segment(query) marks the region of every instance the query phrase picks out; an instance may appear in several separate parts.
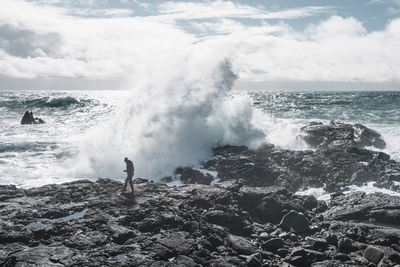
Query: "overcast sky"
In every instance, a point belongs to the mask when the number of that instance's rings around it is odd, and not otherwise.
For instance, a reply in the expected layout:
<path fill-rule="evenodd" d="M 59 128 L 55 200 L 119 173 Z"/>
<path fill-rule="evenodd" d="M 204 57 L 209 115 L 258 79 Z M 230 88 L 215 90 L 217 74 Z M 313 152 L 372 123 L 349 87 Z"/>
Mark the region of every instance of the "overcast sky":
<path fill-rule="evenodd" d="M 298 90 L 313 89 L 381 89 L 400 90 L 400 0 L 283 0 L 217 1 L 65 0 L 0 0 L 0 89 L 130 89 L 140 80 L 152 78 L 152 71 L 156 65 L 158 71 L 168 74 L 174 64 L 179 71 L 193 57 L 229 59 L 239 77 L 235 87 L 239 89 L 294 89 Z M 205 64 L 198 68 L 207 68 Z"/>

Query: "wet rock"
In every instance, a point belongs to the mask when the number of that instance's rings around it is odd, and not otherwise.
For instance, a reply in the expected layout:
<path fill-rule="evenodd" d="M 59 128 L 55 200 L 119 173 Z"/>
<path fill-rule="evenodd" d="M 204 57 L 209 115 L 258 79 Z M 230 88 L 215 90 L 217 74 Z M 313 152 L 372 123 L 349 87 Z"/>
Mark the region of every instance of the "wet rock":
<path fill-rule="evenodd" d="M 338 250 L 343 253 L 348 253 L 354 250 L 353 244 L 351 240 L 347 238 L 343 238 L 345 239 L 340 239 L 338 243 Z"/>
<path fill-rule="evenodd" d="M 244 185 L 255 186 L 281 186 L 293 192 L 310 187 L 323 187 L 325 183 L 325 190 L 329 192 L 342 191 L 342 187 L 356 183 L 361 184 L 368 181 L 376 181 L 377 185 L 390 184 L 394 185 L 393 181 L 400 181 L 400 163 L 390 160 L 390 156 L 381 152 L 372 151 L 355 147 L 341 148 L 333 148 L 325 150 L 307 151 L 294 151 L 278 149 L 271 147 L 254 151 L 241 147 L 226 146 L 214 150 L 215 158 L 203 164 L 204 167 L 210 166 L 214 170 L 218 170 L 218 177 L 222 181 L 241 180 Z M 308 207 L 316 203 L 303 203 Z M 393 187 L 390 187 L 391 190 L 397 190 Z"/>
<path fill-rule="evenodd" d="M 265 250 L 273 252 L 276 252 L 278 249 L 283 248 L 284 244 L 284 243 L 283 239 L 279 238 L 275 238 L 267 241 L 262 244 L 261 247 Z"/>
<path fill-rule="evenodd" d="M 324 214 L 325 219 L 342 220 L 352 220 L 365 221 L 370 219 L 374 219 L 378 222 L 394 225 L 400 225 L 400 197 L 387 195 L 379 193 L 369 194 L 368 195 L 363 192 L 355 192 L 350 194 L 334 196 L 331 201 L 329 210 L 327 210 Z"/>
<path fill-rule="evenodd" d="M 298 233 L 302 233 L 308 231 L 310 223 L 308 219 L 304 216 L 304 214 L 296 212 L 292 210 L 283 217 L 280 223 L 281 227 L 288 230 L 292 229 Z"/>
<path fill-rule="evenodd" d="M 307 237 L 306 240 L 307 246 L 308 244 L 311 248 L 315 250 L 322 251 L 326 250 L 328 246 L 328 243 L 326 239 L 320 238 Z"/>
<path fill-rule="evenodd" d="M 295 266 L 308 266 L 310 263 L 307 253 L 304 249 L 300 248 L 296 248 L 298 249 L 294 249 L 290 254 L 290 255 L 285 258 L 285 261 Z"/>
<path fill-rule="evenodd" d="M 33 116 L 33 112 L 26 111 L 21 120 L 21 125 L 34 124 L 44 124 L 45 122 L 41 119 Z"/>
<path fill-rule="evenodd" d="M 382 258 L 383 258 L 384 254 L 380 249 L 372 246 L 368 246 L 365 250 L 363 254 L 364 257 L 370 261 L 376 264 L 378 264 Z"/>
<path fill-rule="evenodd" d="M 263 265 L 263 259 L 261 254 L 260 253 L 256 253 L 256 254 L 251 255 L 247 258 L 246 263 L 248 267 L 262 267 Z"/>
<path fill-rule="evenodd" d="M 209 174 L 203 174 L 201 171 L 186 167 L 178 171 L 181 175 L 180 178 L 183 183 L 190 184 L 199 184 L 210 185 L 210 183 L 215 179 Z"/>
<path fill-rule="evenodd" d="M 375 131 L 368 128 L 360 124 L 356 124 L 352 125 L 333 121 L 328 125 L 316 122 L 301 128 L 302 133 L 301 138 L 308 144 L 313 147 L 320 149 L 336 148 L 357 147 L 361 148 L 371 146 L 381 149 L 385 149 L 386 144 L 381 135 Z"/>
<path fill-rule="evenodd" d="M 246 239 L 245 238 L 233 235 L 228 235 L 227 239 L 226 239 L 229 246 L 231 247 L 240 254 L 249 255 L 254 253 L 255 249 L 256 249 L 254 245 L 252 244 Z"/>

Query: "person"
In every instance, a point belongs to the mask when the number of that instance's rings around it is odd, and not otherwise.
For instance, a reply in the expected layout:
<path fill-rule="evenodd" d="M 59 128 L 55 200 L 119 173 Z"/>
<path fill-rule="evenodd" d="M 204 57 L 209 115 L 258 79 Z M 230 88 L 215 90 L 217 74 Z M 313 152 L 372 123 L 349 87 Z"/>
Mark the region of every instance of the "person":
<path fill-rule="evenodd" d="M 123 171 L 126 172 L 127 172 L 127 177 L 125 181 L 124 190 L 125 191 L 126 191 L 127 183 L 129 182 L 131 188 L 132 194 L 132 195 L 134 194 L 133 183 L 132 179 L 134 174 L 134 167 L 133 162 L 126 157 L 125 157 L 124 161 L 126 164 L 126 170 Z"/>

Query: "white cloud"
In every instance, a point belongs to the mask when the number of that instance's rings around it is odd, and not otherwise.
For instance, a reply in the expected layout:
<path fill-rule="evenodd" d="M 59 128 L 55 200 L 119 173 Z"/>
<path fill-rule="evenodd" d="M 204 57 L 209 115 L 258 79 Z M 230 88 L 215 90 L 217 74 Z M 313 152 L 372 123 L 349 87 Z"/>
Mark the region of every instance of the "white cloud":
<path fill-rule="evenodd" d="M 148 17 L 129 17 L 123 14 L 114 18 L 102 13 L 97 17 L 84 17 L 73 15 L 70 9 L 48 4 L 28 2 L 21 0 L 2 0 L 0 12 L 0 26 L 11 27 L 19 37 L 13 39 L 3 35 L 0 28 L 0 75 L 20 78 L 55 77 L 120 80 L 132 81 L 138 83 L 165 79 L 159 73 L 177 74 L 179 64 L 187 64 L 187 58 L 198 57 L 205 61 L 230 57 L 242 81 L 330 81 L 353 82 L 366 81 L 381 82 L 400 81 L 400 26 L 400 19 L 393 20 L 382 31 L 368 32 L 357 19 L 350 17 L 346 18 L 335 16 L 311 25 L 304 31 L 298 32 L 283 22 L 272 25 L 265 21 L 257 26 L 245 24 L 234 18 L 244 18 L 253 16 L 257 18 L 276 17 L 292 17 L 304 15 L 315 8 L 307 8 L 276 13 L 269 13 L 261 8 L 242 5 L 227 1 L 214 1 L 207 5 L 203 3 L 177 3 L 169 2 L 163 5 L 161 14 Z M 197 36 L 183 30 L 176 20 L 189 19 L 188 25 L 202 34 Z M 10 49 L 21 42 L 26 44 L 17 51 Z M 204 21 L 191 21 L 196 18 L 204 18 Z"/>
<path fill-rule="evenodd" d="M 215 0 L 217 1 L 205 2 L 168 2 L 161 4 L 159 10 L 161 14 L 159 17 L 166 19 L 175 19 L 190 20 L 199 19 L 222 18 L 240 18 L 263 19 L 290 19 L 308 17 L 320 12 L 325 12 L 333 9 L 330 6 L 320 7 L 313 7 L 315 6 L 291 9 L 275 12 L 265 10 L 263 7 L 257 7 L 235 3 L 231 1 Z"/>

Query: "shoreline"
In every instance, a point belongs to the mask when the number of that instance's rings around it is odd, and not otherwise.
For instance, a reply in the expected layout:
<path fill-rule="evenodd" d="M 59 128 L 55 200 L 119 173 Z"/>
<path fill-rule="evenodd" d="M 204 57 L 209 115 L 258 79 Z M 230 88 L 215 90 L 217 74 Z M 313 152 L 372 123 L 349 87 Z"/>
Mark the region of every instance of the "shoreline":
<path fill-rule="evenodd" d="M 164 184 L 150 182 L 144 179 L 137 179 L 135 183 L 135 199 L 121 193 L 123 183 L 108 179 L 101 179 L 95 182 L 83 180 L 57 185 L 51 185 L 29 189 L 21 189 L 11 186 L 0 186 L 1 207 L 0 238 L 0 262 L 22 266 L 36 265 L 61 266 L 83 265 L 88 266 L 109 265 L 124 266 L 261 266 L 261 262 L 275 266 L 290 264 L 294 266 L 322 266 L 328 264 L 352 264 L 356 266 L 367 266 L 371 261 L 365 251 L 376 248 L 384 256 L 383 261 L 399 264 L 400 219 L 400 197 L 390 197 L 380 194 L 365 195 L 361 192 L 334 195 L 329 206 L 323 201 L 317 201 L 315 197 L 294 195 L 285 188 L 275 186 L 261 187 L 246 186 L 236 181 L 223 181 L 214 186 L 189 184 L 177 187 L 169 187 Z M 381 222 L 394 227 L 386 227 L 374 225 Z"/>

